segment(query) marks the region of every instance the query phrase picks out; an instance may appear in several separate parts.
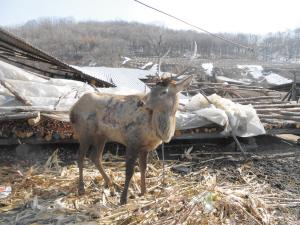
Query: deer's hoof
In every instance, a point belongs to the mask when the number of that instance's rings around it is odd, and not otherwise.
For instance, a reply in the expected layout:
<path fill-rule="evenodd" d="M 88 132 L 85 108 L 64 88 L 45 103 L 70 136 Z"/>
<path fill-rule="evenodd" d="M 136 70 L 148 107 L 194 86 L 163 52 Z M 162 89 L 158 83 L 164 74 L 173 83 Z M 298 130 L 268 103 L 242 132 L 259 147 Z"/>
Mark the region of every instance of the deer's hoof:
<path fill-rule="evenodd" d="M 79 187 L 78 192 L 79 197 L 80 196 L 85 194 L 85 189 L 83 187 Z"/>
<path fill-rule="evenodd" d="M 125 199 L 121 198 L 120 203 L 120 205 L 124 205 L 127 204 L 127 199 Z"/>
<path fill-rule="evenodd" d="M 106 189 L 112 186 L 111 182 L 107 183 L 109 182 L 105 182 L 104 185 L 105 190 Z"/>
<path fill-rule="evenodd" d="M 115 189 L 113 185 L 109 185 L 108 187 L 110 192 L 110 196 L 115 196 L 116 194 L 116 193 Z"/>
<path fill-rule="evenodd" d="M 121 191 L 122 189 L 122 187 L 118 184 L 114 182 L 112 184 L 116 191 Z"/>

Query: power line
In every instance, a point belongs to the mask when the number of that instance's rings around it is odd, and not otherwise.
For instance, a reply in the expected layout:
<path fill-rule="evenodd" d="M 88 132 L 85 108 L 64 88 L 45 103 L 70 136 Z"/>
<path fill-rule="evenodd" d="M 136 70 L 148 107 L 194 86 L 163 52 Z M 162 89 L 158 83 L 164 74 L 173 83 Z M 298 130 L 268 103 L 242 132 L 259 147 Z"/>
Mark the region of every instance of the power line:
<path fill-rule="evenodd" d="M 215 34 L 197 26 L 190 23 L 177 17 L 163 11 L 153 7 L 149 5 L 138 0 L 132 0 L 144 6 L 160 13 L 177 20 L 196 29 L 206 33 L 214 37 L 229 43 L 236 46 L 247 49 L 248 50 L 252 52 L 254 51 L 254 49 L 245 45 L 243 45 L 239 43 L 229 40 L 221 36 Z"/>

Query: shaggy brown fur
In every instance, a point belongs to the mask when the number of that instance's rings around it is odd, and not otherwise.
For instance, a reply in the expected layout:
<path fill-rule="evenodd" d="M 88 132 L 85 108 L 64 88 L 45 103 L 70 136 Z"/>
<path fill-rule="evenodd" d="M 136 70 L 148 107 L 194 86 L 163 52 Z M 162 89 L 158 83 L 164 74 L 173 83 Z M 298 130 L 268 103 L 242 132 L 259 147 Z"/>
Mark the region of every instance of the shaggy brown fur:
<path fill-rule="evenodd" d="M 141 181 L 141 191 L 143 195 L 146 191 L 145 176 L 148 152 L 157 148 L 163 142 L 169 142 L 174 134 L 176 122 L 175 115 L 178 105 L 178 100 L 177 93 L 185 88 L 190 82 L 193 77 L 189 77 L 177 83 L 163 81 L 163 85 L 156 85 L 148 95 L 138 95 L 124 96 L 109 94 L 89 93 L 82 96 L 72 108 L 70 114 L 70 120 L 79 138 L 80 145 L 78 157 L 79 175 L 79 194 L 84 194 L 83 171 L 83 161 L 86 151 L 90 148 L 94 148 L 94 154 L 93 161 L 104 179 L 107 185 L 113 184 L 110 179 L 106 174 L 102 166 L 101 161 L 104 146 L 107 141 L 112 141 L 120 143 L 126 146 L 126 176 L 124 189 L 121 198 L 121 204 L 127 203 L 127 193 L 130 181 L 133 174 L 134 165 L 138 156 L 140 161 Z"/>

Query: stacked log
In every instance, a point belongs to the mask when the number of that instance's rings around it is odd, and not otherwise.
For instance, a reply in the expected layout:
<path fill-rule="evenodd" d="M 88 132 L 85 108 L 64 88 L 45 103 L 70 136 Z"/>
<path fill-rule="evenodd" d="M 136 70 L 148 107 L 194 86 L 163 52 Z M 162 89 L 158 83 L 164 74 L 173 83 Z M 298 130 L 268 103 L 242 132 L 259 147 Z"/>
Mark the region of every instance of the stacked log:
<path fill-rule="evenodd" d="M 283 97 L 284 93 L 274 90 L 263 88 L 258 86 L 248 85 L 227 84 L 223 83 L 198 82 L 193 82 L 189 89 L 183 92 L 184 93 L 188 93 L 189 95 L 193 95 L 195 94 L 204 92 L 208 95 L 214 94 L 215 93 L 221 96 L 226 97 L 232 98 L 234 101 L 234 98 L 239 98 L 241 99 L 249 97 L 273 96 L 279 96 L 279 99 Z"/>
<path fill-rule="evenodd" d="M 216 133 L 220 132 L 224 130 L 224 127 L 223 127 L 216 125 L 210 125 L 212 126 L 204 127 L 194 128 L 190 129 L 180 130 L 176 130 L 174 136 L 177 137 L 186 134 L 191 134 L 208 133 Z"/>
<path fill-rule="evenodd" d="M 34 138 L 43 139 L 47 141 L 56 140 L 60 140 L 69 139 L 73 138 L 73 130 L 71 124 L 67 122 L 64 122 L 47 118 L 41 117 L 38 123 L 33 123 L 26 120 L 0 121 L 0 138 Z"/>

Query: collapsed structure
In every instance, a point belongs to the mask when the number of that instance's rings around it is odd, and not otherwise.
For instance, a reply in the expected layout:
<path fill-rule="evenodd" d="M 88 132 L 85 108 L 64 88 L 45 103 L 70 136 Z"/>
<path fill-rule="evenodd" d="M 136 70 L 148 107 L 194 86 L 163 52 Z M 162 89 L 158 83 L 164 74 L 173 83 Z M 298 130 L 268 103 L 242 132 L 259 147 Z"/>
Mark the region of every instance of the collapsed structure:
<path fill-rule="evenodd" d="M 95 67 L 84 67 L 70 66 L 28 44 L 24 41 L 1 29 L 0 30 L 0 112 L 0 144 L 37 143 L 51 143 L 55 142 L 64 143 L 75 142 L 76 138 L 69 123 L 68 113 L 71 106 L 85 93 L 94 91 L 121 94 L 134 94 L 148 91 L 152 84 L 149 76 L 154 74 L 153 69 L 145 67 L 141 69 Z M 200 76 L 196 76 L 191 88 L 180 95 L 180 110 L 176 113 L 177 121 L 175 139 L 205 138 L 228 137 L 233 133 L 241 137 L 249 137 L 263 134 L 290 133 L 299 133 L 300 123 L 300 104 L 295 101 L 288 101 L 284 98 L 285 92 L 273 90 L 247 84 L 237 83 L 229 79 L 222 83 L 203 82 Z M 206 71 L 212 72 L 211 66 L 206 64 Z M 141 80 L 146 81 L 145 85 Z"/>

